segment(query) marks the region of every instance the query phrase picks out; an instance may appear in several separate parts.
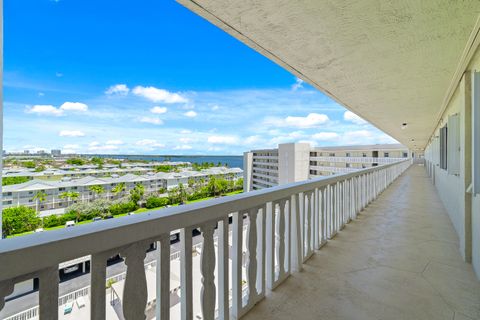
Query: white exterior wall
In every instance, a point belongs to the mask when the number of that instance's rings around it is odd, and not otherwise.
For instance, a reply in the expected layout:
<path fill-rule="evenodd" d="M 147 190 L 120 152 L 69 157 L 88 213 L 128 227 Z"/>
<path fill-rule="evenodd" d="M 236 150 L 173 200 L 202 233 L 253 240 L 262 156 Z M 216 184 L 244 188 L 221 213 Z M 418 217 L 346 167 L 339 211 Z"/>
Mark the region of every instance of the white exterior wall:
<path fill-rule="evenodd" d="M 250 191 L 252 187 L 252 171 L 253 153 L 251 152 L 244 152 L 243 167 L 244 172 L 243 183 L 243 188 L 244 192 Z"/>
<path fill-rule="evenodd" d="M 426 150 L 425 155 L 427 169 L 449 215 L 459 238 L 459 249 L 465 261 L 471 262 L 478 278 L 480 278 L 480 194 L 474 195 L 467 191 L 472 182 L 472 150 L 473 146 L 472 137 L 472 91 L 471 70 L 480 70 L 480 53 L 478 50 L 461 80 L 435 132 Z M 447 124 L 449 116 L 459 114 L 460 149 L 456 150 L 447 149 L 448 154 L 452 157 L 452 152 L 460 152 L 460 159 L 459 174 L 455 175 L 448 172 L 448 166 L 452 164 L 447 161 L 447 170 L 441 169 L 439 165 L 440 151 L 438 137 L 440 128 Z"/>
<path fill-rule="evenodd" d="M 279 185 L 283 184 L 307 180 L 309 176 L 310 145 L 307 143 L 287 143 L 279 145 L 278 158 L 279 162 L 278 166 L 279 178 Z"/>

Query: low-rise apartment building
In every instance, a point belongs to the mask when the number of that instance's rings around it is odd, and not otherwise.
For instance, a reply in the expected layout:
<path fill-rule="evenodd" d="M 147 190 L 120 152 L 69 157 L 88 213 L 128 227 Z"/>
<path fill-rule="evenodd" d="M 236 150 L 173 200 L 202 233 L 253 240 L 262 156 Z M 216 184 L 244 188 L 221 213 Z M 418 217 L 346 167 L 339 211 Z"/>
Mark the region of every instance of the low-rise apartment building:
<path fill-rule="evenodd" d="M 316 177 L 348 172 L 403 160 L 412 156 L 407 147 L 400 144 L 385 144 L 350 146 L 320 147 L 312 147 L 307 143 L 288 143 L 280 145 L 275 149 L 252 150 L 244 153 L 244 190 L 248 191 L 266 188 L 287 183 L 301 181 Z"/>
<path fill-rule="evenodd" d="M 239 168 L 214 167 L 200 171 L 193 171 L 187 170 L 179 172 L 169 173 L 149 173 L 142 175 L 129 174 L 121 175 L 113 175 L 110 177 L 100 178 L 92 176 L 84 177 L 77 179 L 64 178 L 58 181 L 50 181 L 35 179 L 19 184 L 4 186 L 2 191 L 3 195 L 3 208 L 22 205 L 33 207 L 40 211 L 46 210 L 66 208 L 73 203 L 91 201 L 98 198 L 101 198 L 113 200 L 129 194 L 130 191 L 138 184 L 143 185 L 146 195 L 156 193 L 162 190 L 168 190 L 177 187 L 181 183 L 186 186 L 193 180 L 196 183 L 207 183 L 212 176 L 219 177 L 230 180 L 236 180 L 243 177 L 243 171 Z M 90 188 L 93 186 L 101 186 L 103 190 L 102 194 L 97 194 Z M 69 192 L 73 192 L 79 195 L 73 199 L 63 196 Z M 116 187 L 121 184 L 124 184 L 124 190 L 119 192 L 115 192 Z M 35 197 L 40 191 L 44 196 L 44 200 L 40 200 Z"/>

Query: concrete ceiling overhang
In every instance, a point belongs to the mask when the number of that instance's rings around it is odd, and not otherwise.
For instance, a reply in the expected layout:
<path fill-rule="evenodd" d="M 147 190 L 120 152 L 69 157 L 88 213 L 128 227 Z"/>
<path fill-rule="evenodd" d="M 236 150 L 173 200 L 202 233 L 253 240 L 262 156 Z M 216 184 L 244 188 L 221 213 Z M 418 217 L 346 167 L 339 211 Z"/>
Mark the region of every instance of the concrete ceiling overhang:
<path fill-rule="evenodd" d="M 463 73 L 461 60 L 466 56 L 465 50 L 472 49 L 472 34 L 478 26 L 477 19 L 480 12 L 480 0 L 456 1 L 422 0 L 358 0 L 354 1 L 322 0 L 176 0 L 185 6 L 328 95 L 344 106 L 367 120 L 405 145 L 413 149 L 425 147 L 441 117 L 450 94 Z M 407 123 L 407 127 L 402 130 L 402 123 Z"/>

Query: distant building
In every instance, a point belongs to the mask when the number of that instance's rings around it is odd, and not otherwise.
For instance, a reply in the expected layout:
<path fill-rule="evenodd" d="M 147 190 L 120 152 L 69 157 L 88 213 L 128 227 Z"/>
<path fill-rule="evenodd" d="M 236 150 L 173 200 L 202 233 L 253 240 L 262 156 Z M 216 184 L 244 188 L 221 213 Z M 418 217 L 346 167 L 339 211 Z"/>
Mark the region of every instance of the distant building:
<path fill-rule="evenodd" d="M 51 155 L 55 157 L 61 156 L 61 150 L 57 149 L 52 149 L 51 151 Z"/>
<path fill-rule="evenodd" d="M 187 186 L 192 179 L 195 183 L 206 184 L 212 176 L 235 181 L 243 177 L 243 171 L 239 168 L 214 167 L 198 171 L 192 171 L 188 170 L 177 172 L 171 172 L 167 173 L 161 172 L 156 173 L 150 172 L 139 175 L 130 173 L 122 175 L 115 174 L 116 170 L 112 170 L 110 177 L 87 175 L 77 179 L 73 179 L 66 176 L 60 180 L 44 180 L 35 175 L 33 179 L 24 183 L 4 186 L 2 192 L 3 197 L 2 202 L 4 208 L 9 207 L 23 205 L 33 207 L 40 211 L 55 209 L 63 209 L 76 202 L 87 202 L 99 198 L 114 200 L 128 195 L 130 191 L 134 188 L 136 184 L 140 184 L 144 186 L 145 194 L 155 194 L 162 190 L 169 190 L 173 188 L 178 187 L 180 183 Z M 103 194 L 97 195 L 89 188 L 94 185 L 97 186 L 102 186 L 104 190 Z M 65 192 L 73 192 L 78 193 L 78 198 L 72 200 L 64 197 Z M 115 186 L 121 183 L 125 184 L 125 191 L 118 193 L 114 192 Z M 39 192 L 44 192 L 46 196 L 44 201 L 38 202 L 34 197 Z M 44 172 L 46 177 L 51 174 Z"/>
<path fill-rule="evenodd" d="M 361 169 L 398 161 L 411 157 L 408 148 L 400 144 L 385 144 L 354 146 L 328 147 L 312 147 L 307 143 L 288 143 L 279 145 L 276 149 L 253 150 L 244 153 L 244 190 L 248 191 L 266 188 L 278 185 L 306 180 L 312 178 L 340 173 L 352 172 Z"/>
<path fill-rule="evenodd" d="M 24 154 L 30 154 L 30 151 L 28 150 L 24 150 Z"/>

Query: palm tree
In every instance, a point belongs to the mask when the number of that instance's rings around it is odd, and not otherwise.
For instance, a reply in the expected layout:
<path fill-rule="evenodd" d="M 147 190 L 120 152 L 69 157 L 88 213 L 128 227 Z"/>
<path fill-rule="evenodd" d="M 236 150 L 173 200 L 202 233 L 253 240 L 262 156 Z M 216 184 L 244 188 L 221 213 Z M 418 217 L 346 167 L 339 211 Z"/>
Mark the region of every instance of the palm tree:
<path fill-rule="evenodd" d="M 141 200 L 144 194 L 144 186 L 141 184 L 135 184 L 135 187 L 131 190 L 130 191 L 130 200 L 136 204 Z"/>
<path fill-rule="evenodd" d="M 79 193 L 77 192 L 73 192 L 73 191 L 71 192 L 64 192 L 60 194 L 59 195 L 60 198 L 65 199 L 66 197 L 67 201 L 67 208 L 70 204 L 71 200 L 75 200 L 78 199 L 79 195 Z"/>
<path fill-rule="evenodd" d="M 47 195 L 43 190 L 39 190 L 32 199 L 36 201 L 36 211 L 39 212 L 39 204 L 45 201 L 47 197 Z"/>
<path fill-rule="evenodd" d="M 74 201 L 78 199 L 80 195 L 78 192 L 72 192 L 74 191 L 70 192 L 70 200 L 73 200 Z"/>
<path fill-rule="evenodd" d="M 93 185 L 89 187 L 89 190 L 93 192 L 94 194 L 94 198 L 96 198 L 96 196 L 101 194 L 105 191 L 103 186 L 99 185 Z"/>
<path fill-rule="evenodd" d="M 113 188 L 112 191 L 113 192 L 115 196 L 124 192 L 126 188 L 126 186 L 124 182 L 120 183 Z"/>

